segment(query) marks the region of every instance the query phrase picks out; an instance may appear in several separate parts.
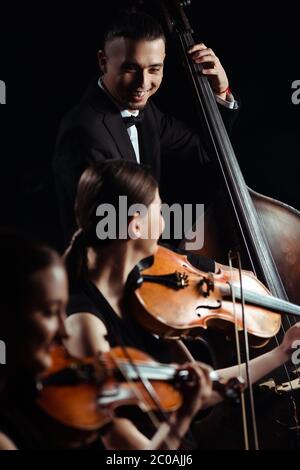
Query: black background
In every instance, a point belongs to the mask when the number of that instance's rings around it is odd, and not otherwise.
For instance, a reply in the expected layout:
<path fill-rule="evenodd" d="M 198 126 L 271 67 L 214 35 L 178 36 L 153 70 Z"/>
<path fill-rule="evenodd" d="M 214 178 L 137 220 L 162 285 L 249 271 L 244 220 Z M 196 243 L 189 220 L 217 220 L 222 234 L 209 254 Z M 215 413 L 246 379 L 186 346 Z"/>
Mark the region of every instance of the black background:
<path fill-rule="evenodd" d="M 12 225 L 35 234 L 52 244 L 57 244 L 57 215 L 51 179 L 50 165 L 59 121 L 63 114 L 78 101 L 92 75 L 97 73 L 96 53 L 101 44 L 101 32 L 109 17 L 122 2 L 110 0 L 109 2 L 67 2 L 63 5 L 56 1 L 47 2 L 1 5 L 0 79 L 5 81 L 7 86 L 7 104 L 0 107 L 1 127 L 0 151 L 1 155 L 1 225 Z M 190 19 L 199 39 L 214 50 L 221 60 L 228 74 L 232 88 L 242 101 L 241 113 L 234 129 L 232 139 L 240 165 L 249 186 L 262 193 L 274 197 L 300 209 L 299 173 L 300 165 L 299 121 L 300 107 L 291 103 L 292 82 L 300 78 L 298 33 L 299 13 L 291 2 L 262 9 L 262 2 L 205 4 L 194 0 L 190 9 Z M 182 77 L 181 66 L 170 50 L 167 58 L 164 83 L 154 99 L 161 108 L 187 120 L 192 119 L 190 111 L 190 94 Z"/>
<path fill-rule="evenodd" d="M 0 107 L 1 208 L 0 226 L 13 226 L 36 235 L 52 244 L 57 245 L 57 216 L 51 180 L 50 166 L 58 123 L 63 114 L 78 101 L 90 78 L 97 71 L 96 52 L 100 45 L 101 31 L 109 16 L 121 1 L 71 2 L 53 2 L 2 3 L 0 9 L 0 79 L 5 81 L 7 86 L 7 105 Z M 227 70 L 231 87 L 242 99 L 242 108 L 232 139 L 239 162 L 247 182 L 253 189 L 288 203 L 300 210 L 300 147 L 299 136 L 300 106 L 291 104 L 292 82 L 300 78 L 299 12 L 293 2 L 263 4 L 262 1 L 233 3 L 229 2 L 206 3 L 194 0 L 191 10 L 192 23 L 200 39 L 215 50 Z M 164 84 L 156 97 L 160 107 L 180 117 L 189 115 L 189 92 L 181 78 L 180 66 L 173 63 L 174 57 L 168 57 Z M 285 463 L 285 456 L 274 454 L 281 464 Z M 269 463 L 270 454 L 267 454 L 265 463 Z"/>

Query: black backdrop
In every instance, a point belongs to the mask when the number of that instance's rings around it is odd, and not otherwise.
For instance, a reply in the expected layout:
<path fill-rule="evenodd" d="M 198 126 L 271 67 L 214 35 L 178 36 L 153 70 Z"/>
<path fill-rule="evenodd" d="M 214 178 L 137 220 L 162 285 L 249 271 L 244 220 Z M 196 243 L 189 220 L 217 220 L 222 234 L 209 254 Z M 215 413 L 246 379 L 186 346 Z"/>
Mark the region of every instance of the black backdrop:
<path fill-rule="evenodd" d="M 58 123 L 62 115 L 77 102 L 90 78 L 97 70 L 96 53 L 100 44 L 101 32 L 108 18 L 122 1 L 97 2 L 61 3 L 56 1 L 48 2 L 1 5 L 0 79 L 7 83 L 7 105 L 0 106 L 1 198 L 1 225 L 11 225 L 36 235 L 52 244 L 57 245 L 57 216 L 49 170 Z M 192 23 L 200 39 L 215 50 L 227 70 L 232 88 L 242 99 L 242 108 L 232 139 L 246 181 L 253 189 L 281 200 L 300 209 L 299 174 L 300 164 L 299 122 L 300 106 L 292 104 L 292 82 L 300 79 L 298 25 L 299 29 L 299 13 L 294 5 L 286 2 L 279 7 L 274 4 L 262 11 L 262 2 L 207 4 L 194 0 L 191 7 Z M 189 93 L 181 76 L 180 64 L 176 63 L 170 51 L 166 66 L 164 85 L 155 97 L 160 107 L 181 117 L 191 118 L 189 111 Z"/>

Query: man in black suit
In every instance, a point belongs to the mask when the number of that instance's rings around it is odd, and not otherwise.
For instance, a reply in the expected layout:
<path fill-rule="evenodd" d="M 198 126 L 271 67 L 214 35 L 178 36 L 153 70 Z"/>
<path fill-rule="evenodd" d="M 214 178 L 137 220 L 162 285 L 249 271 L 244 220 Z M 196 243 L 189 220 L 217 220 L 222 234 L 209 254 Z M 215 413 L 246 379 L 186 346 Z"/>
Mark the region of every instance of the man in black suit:
<path fill-rule="evenodd" d="M 150 167 L 155 178 L 160 181 L 161 161 L 168 154 L 185 166 L 197 156 L 199 168 L 209 161 L 205 147 L 199 135 L 182 122 L 161 112 L 149 98 L 158 90 L 162 81 L 165 55 L 165 37 L 161 26 L 151 17 L 143 13 L 126 14 L 122 13 L 106 31 L 103 49 L 98 52 L 99 65 L 102 73 L 100 78 L 92 82 L 79 104 L 63 118 L 58 135 L 53 167 L 60 214 L 65 240 L 69 240 L 75 226 L 73 210 L 77 184 L 82 172 L 91 162 L 107 159 L 122 159 L 136 161 Z M 227 76 L 219 60 L 211 49 L 202 44 L 197 44 L 189 50 L 192 60 L 198 63 L 204 64 L 203 74 L 207 75 L 210 80 L 214 93 L 227 122 L 233 119 L 237 105 L 230 91 Z M 168 160 L 168 164 L 172 165 L 172 160 Z"/>

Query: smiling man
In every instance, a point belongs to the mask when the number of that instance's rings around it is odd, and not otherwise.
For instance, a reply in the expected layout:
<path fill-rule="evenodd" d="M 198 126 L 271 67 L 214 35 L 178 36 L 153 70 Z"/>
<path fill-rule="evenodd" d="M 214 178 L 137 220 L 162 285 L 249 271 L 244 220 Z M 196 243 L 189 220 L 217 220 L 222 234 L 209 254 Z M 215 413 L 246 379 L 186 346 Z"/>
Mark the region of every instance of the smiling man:
<path fill-rule="evenodd" d="M 104 50 L 99 51 L 98 55 L 100 68 L 103 72 L 102 83 L 105 88 L 119 106 L 130 111 L 136 111 L 144 108 L 148 100 L 159 88 L 163 77 L 163 68 L 165 56 L 165 42 L 163 38 L 159 38 L 150 40 L 143 38 L 137 41 L 133 39 L 125 37 L 117 37 L 107 41 Z"/>
<path fill-rule="evenodd" d="M 200 170 L 209 160 L 203 139 L 185 123 L 161 112 L 150 98 L 158 91 L 163 79 L 164 62 L 166 54 L 166 39 L 160 24 L 147 14 L 121 12 L 106 30 L 102 49 L 97 52 L 101 76 L 92 81 L 80 103 L 63 118 L 58 135 L 53 165 L 60 215 L 66 242 L 68 242 L 75 226 L 73 212 L 77 183 L 82 172 L 91 162 L 109 159 L 122 159 L 135 161 L 150 167 L 155 178 L 160 182 L 161 160 L 171 155 L 183 166 L 189 166 L 196 155 Z M 212 50 L 201 44 L 196 44 L 189 51 L 192 60 L 204 65 L 203 74 L 208 76 L 226 122 L 230 122 L 234 117 L 237 104 L 230 92 L 227 76 L 219 60 Z M 172 165 L 172 160 L 168 160 L 168 165 Z M 193 167 L 190 172 L 196 172 Z"/>

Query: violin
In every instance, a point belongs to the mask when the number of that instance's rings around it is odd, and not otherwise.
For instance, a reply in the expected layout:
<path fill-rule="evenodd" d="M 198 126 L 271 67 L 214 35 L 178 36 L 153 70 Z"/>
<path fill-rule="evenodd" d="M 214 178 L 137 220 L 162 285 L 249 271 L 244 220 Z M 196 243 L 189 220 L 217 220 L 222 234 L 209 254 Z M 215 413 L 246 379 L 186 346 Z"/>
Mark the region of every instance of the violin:
<path fill-rule="evenodd" d="M 37 385 L 38 390 L 37 405 L 50 417 L 67 427 L 88 432 L 99 430 L 113 419 L 115 410 L 123 406 L 138 406 L 142 411 L 159 410 L 170 413 L 179 409 L 183 402 L 182 387 L 193 383 L 193 375 L 190 370 L 180 369 L 175 365 L 164 364 L 158 363 L 148 355 L 138 350 L 131 348 L 116 347 L 109 351 L 98 356 L 79 359 L 72 356 L 61 346 L 57 346 L 52 352 L 53 365 L 41 378 Z M 242 379 L 233 378 L 225 383 L 220 382 L 217 372 L 212 371 L 209 376 L 213 382 L 213 387 L 223 396 L 234 401 L 238 401 L 240 392 L 244 386 Z"/>
<path fill-rule="evenodd" d="M 223 271 L 219 274 L 202 272 L 193 266 L 189 261 L 187 255 L 181 255 L 163 246 L 159 246 L 152 265 L 141 270 L 141 277 L 137 282 L 130 299 L 132 313 L 138 322 L 145 328 L 161 336 L 174 339 L 189 334 L 193 334 L 193 330 L 212 328 L 226 329 L 226 325 L 237 323 L 239 331 L 244 329 L 241 299 L 241 291 L 238 271 Z M 248 272 L 243 272 L 242 277 L 245 317 L 247 330 L 251 337 L 253 346 L 262 346 L 272 337 L 276 335 L 281 325 L 281 312 L 300 316 L 300 307 L 272 296 L 267 289 L 255 276 Z M 235 298 L 235 309 L 232 298 L 233 294 Z"/>

